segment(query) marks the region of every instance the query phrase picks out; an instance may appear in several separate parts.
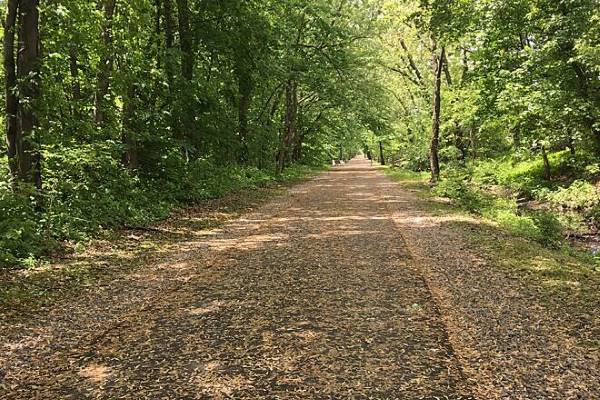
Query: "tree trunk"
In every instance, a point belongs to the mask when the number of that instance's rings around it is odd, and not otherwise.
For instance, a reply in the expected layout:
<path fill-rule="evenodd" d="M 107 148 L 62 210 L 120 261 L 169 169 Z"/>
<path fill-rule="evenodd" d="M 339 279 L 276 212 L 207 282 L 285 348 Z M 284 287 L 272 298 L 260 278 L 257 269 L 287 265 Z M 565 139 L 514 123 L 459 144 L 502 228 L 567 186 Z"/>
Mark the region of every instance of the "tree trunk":
<path fill-rule="evenodd" d="M 464 132 L 462 128 L 457 121 L 456 123 L 455 121 L 456 139 L 455 146 L 459 149 L 460 153 L 459 160 L 460 161 L 464 163 L 466 161 L 467 157 L 467 146 L 465 145 Z"/>
<path fill-rule="evenodd" d="M 473 160 L 476 160 L 478 156 L 477 139 L 475 132 L 475 130 L 473 126 L 471 126 L 469 132 L 472 155 Z"/>
<path fill-rule="evenodd" d="M 521 137 L 519 129 L 513 128 L 512 135 L 511 134 L 513 141 L 513 147 L 516 152 L 521 146 Z"/>
<path fill-rule="evenodd" d="M 21 148 L 20 143 L 22 139 L 17 115 L 19 106 L 19 101 L 16 94 L 17 82 L 15 56 L 15 34 L 17 22 L 18 4 L 18 0 L 8 0 L 7 6 L 6 17 L 4 25 L 4 41 L 3 46 L 4 54 L 5 88 L 6 126 L 6 137 L 9 174 L 11 179 L 16 179 L 21 175 L 19 171 L 19 159 L 21 158 L 17 150 Z"/>
<path fill-rule="evenodd" d="M 36 113 L 36 108 L 40 94 L 39 82 L 40 64 L 40 45 L 38 0 L 20 0 L 20 10 L 21 25 L 20 29 L 21 41 L 18 60 L 17 72 L 20 88 L 19 93 L 26 102 L 20 101 L 18 116 L 22 139 L 22 148 L 17 150 L 19 156 L 19 168 L 22 180 L 34 184 L 36 188 L 41 189 L 42 185 L 41 176 L 41 157 L 35 142 L 35 130 L 38 123 Z"/>
<path fill-rule="evenodd" d="M 280 150 L 277 156 L 277 169 L 278 173 L 281 173 L 285 167 L 285 164 L 289 154 L 290 146 L 293 142 L 295 134 L 298 103 L 297 94 L 297 83 L 291 79 L 286 82 L 286 109 L 285 118 Z"/>
<path fill-rule="evenodd" d="M 431 178 L 431 182 L 438 182 L 440 174 L 439 157 L 438 151 L 439 147 L 440 119 L 441 117 L 441 80 L 445 55 L 445 47 L 442 47 L 441 54 L 437 61 L 437 65 L 435 73 L 433 104 L 433 120 L 429 156 L 430 160 Z"/>
<path fill-rule="evenodd" d="M 461 86 L 464 87 L 464 86 L 467 82 L 467 80 L 469 72 L 468 53 L 466 48 L 462 48 L 462 62 L 461 60 L 462 67 Z"/>
<path fill-rule="evenodd" d="M 99 0 L 102 2 L 98 5 L 103 9 L 105 20 L 102 29 L 102 37 L 104 48 L 97 80 L 97 86 L 94 105 L 95 108 L 94 117 L 96 124 L 101 125 L 105 122 L 106 116 L 107 101 L 106 97 L 108 96 L 110 87 L 110 78 L 113 68 L 114 58 L 112 46 L 113 42 L 113 32 L 112 34 L 114 14 L 116 4 L 116 0 Z"/>
<path fill-rule="evenodd" d="M 404 51 L 406 55 L 406 57 L 410 67 L 414 73 L 419 83 L 422 84 L 423 81 L 422 76 L 419 69 L 414 60 L 409 50 L 404 41 L 404 40 L 400 39 L 400 44 Z"/>
<path fill-rule="evenodd" d="M 552 177 L 551 172 L 551 167 L 547 153 L 546 149 L 544 145 L 541 146 L 541 151 L 543 159 L 544 169 L 544 176 L 546 180 L 551 180 Z"/>
<path fill-rule="evenodd" d="M 190 83 L 193 79 L 194 62 L 193 47 L 193 40 L 190 27 L 190 22 L 188 2 L 187 0 L 177 0 L 178 16 L 180 43 L 180 49 L 182 53 L 181 66 L 181 72 L 183 77 Z"/>
<path fill-rule="evenodd" d="M 248 139 L 248 115 L 250 103 L 250 93 L 240 93 L 239 104 L 239 116 L 238 120 L 239 124 L 239 130 L 238 134 L 240 143 L 239 162 L 243 164 L 247 163 L 249 158 Z"/>
<path fill-rule="evenodd" d="M 443 64 L 442 62 L 444 72 L 446 79 L 447 84 L 450 86 L 452 86 L 453 82 L 450 70 L 449 69 L 449 64 L 447 56 L 447 54 L 444 54 L 443 59 Z"/>
<path fill-rule="evenodd" d="M 576 149 L 573 137 L 569 132 L 567 139 L 567 143 L 571 156 L 576 156 Z"/>
<path fill-rule="evenodd" d="M 243 62 L 239 62 L 237 68 L 236 67 L 237 72 L 239 97 L 238 102 L 238 135 L 240 148 L 238 155 L 238 161 L 243 164 L 247 163 L 249 158 L 248 139 L 248 135 L 249 131 L 248 126 L 248 117 L 252 93 L 252 79 L 245 65 L 242 65 Z"/>
<path fill-rule="evenodd" d="M 198 154 L 197 143 L 195 132 L 195 107 L 192 106 L 190 92 L 192 88 L 194 65 L 193 40 L 190 25 L 190 13 L 187 0 L 177 0 L 178 18 L 179 42 L 181 54 L 181 75 L 184 81 L 184 86 L 177 88 L 180 92 L 180 104 L 179 118 L 181 130 L 181 139 L 184 141 L 182 150 L 186 159 L 196 158 Z"/>
<path fill-rule="evenodd" d="M 163 5 L 164 26 L 165 36 L 165 47 L 166 51 L 165 62 L 165 69 L 170 92 L 172 92 L 174 88 L 173 56 L 172 51 L 174 44 L 173 15 L 173 9 L 172 0 L 164 0 Z"/>
<path fill-rule="evenodd" d="M 135 138 L 135 128 L 134 123 L 136 91 L 134 83 L 128 83 L 127 93 L 124 99 L 122 129 L 122 142 L 124 146 L 123 160 L 123 165 L 132 170 L 137 169 L 139 164 L 138 159 L 138 155 L 137 142 Z"/>
<path fill-rule="evenodd" d="M 384 151 L 383 145 L 382 141 L 379 141 L 379 147 L 380 153 L 379 151 L 380 164 L 385 166 L 386 164 L 385 156 Z"/>
<path fill-rule="evenodd" d="M 154 12 L 155 10 L 154 19 L 155 17 L 154 23 L 154 27 L 156 51 L 156 64 L 158 69 L 160 69 L 162 62 L 161 45 L 162 47 L 161 32 L 161 22 L 162 8 L 162 4 L 161 0 L 154 0 Z"/>
<path fill-rule="evenodd" d="M 71 90 L 71 100 L 74 102 L 78 102 L 81 98 L 81 86 L 79 80 L 79 73 L 78 54 L 77 49 L 74 44 L 70 50 L 69 54 L 69 58 L 70 72 L 72 81 Z"/>

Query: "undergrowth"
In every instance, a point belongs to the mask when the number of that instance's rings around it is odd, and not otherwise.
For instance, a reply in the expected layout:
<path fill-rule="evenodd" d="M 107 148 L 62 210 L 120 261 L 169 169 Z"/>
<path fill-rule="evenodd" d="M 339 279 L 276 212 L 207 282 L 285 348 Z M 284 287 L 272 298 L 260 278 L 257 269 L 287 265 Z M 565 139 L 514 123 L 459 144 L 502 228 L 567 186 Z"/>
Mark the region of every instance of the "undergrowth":
<path fill-rule="evenodd" d="M 597 227 L 600 221 L 600 196 L 594 183 L 600 178 L 600 167 L 591 158 L 584 155 L 574 158 L 567 151 L 550 154 L 553 176 L 552 180 L 545 179 L 542 160 L 538 160 L 517 162 L 510 158 L 483 161 L 465 166 L 455 166 L 444 171 L 441 181 L 430 189 L 430 193 L 435 196 L 451 199 L 454 206 L 492 221 L 508 232 L 534 240 L 548 248 L 559 248 L 565 245 L 565 232 L 586 232 Z M 425 173 L 407 171 L 395 168 L 387 168 L 386 173 L 398 180 L 424 186 L 430 176 Z M 535 203 L 535 207 L 527 206 L 531 202 Z"/>
<path fill-rule="evenodd" d="M 42 196 L 34 196 L 35 191 L 22 187 L 13 190 L 7 181 L 0 182 L 0 266 L 30 266 L 35 264 L 40 256 L 48 255 L 59 249 L 64 242 L 76 243 L 86 241 L 99 232 L 126 226 L 142 227 L 167 217 L 176 208 L 191 205 L 207 199 L 218 198 L 235 191 L 267 186 L 280 181 L 292 181 L 303 177 L 316 167 L 296 165 L 278 175 L 273 171 L 235 165 L 218 166 L 204 160 L 185 163 L 177 156 L 166 156 L 163 162 L 151 173 L 143 175 L 128 171 L 121 166 L 118 159 L 109 148 L 104 149 L 97 146 L 90 146 L 60 152 L 48 151 L 44 156 L 46 176 Z M 0 164 L 6 163 L 1 158 Z"/>

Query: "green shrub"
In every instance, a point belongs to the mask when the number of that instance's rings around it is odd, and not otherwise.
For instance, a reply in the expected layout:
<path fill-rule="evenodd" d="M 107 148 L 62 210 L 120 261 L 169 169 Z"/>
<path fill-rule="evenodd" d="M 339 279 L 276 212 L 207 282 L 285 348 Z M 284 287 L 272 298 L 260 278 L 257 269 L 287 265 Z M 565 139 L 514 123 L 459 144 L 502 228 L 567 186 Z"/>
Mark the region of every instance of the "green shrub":
<path fill-rule="evenodd" d="M 497 223 L 504 229 L 516 235 L 528 238 L 534 240 L 547 247 L 558 248 L 563 241 L 563 227 L 559 220 L 551 213 L 543 211 L 536 211 L 520 215 L 509 209 L 495 209 L 490 211 L 489 218 Z"/>
<path fill-rule="evenodd" d="M 314 168 L 306 166 L 294 166 L 285 170 L 281 176 L 277 176 L 274 170 L 262 170 L 255 167 L 232 165 L 218 166 L 204 159 L 186 163 L 178 151 L 169 152 L 158 161 L 151 172 L 143 171 L 135 173 L 122 167 L 120 160 L 120 147 L 112 142 L 100 145 L 81 145 L 69 148 L 62 145 L 60 151 L 48 147 L 44 152 L 44 188 L 41 197 L 42 211 L 36 212 L 31 193 L 16 194 L 5 181 L 0 181 L 0 213 L 3 217 L 0 221 L 0 265 L 26 264 L 63 241 L 81 242 L 87 240 L 101 230 L 117 228 L 124 225 L 142 226 L 167 217 L 175 207 L 185 206 L 207 199 L 220 197 L 237 190 L 265 186 L 277 180 L 295 180 L 305 176 Z"/>
<path fill-rule="evenodd" d="M 0 214 L 2 217 L 0 220 L 0 264 L 14 264 L 18 262 L 32 257 L 40 253 L 43 245 L 38 222 L 39 216 L 35 211 L 31 197 L 26 193 L 17 194 L 12 191 L 7 182 L 0 182 Z"/>
<path fill-rule="evenodd" d="M 537 211 L 532 214 L 532 218 L 537 229 L 537 236 L 536 240 L 547 247 L 551 247 L 558 248 L 563 241 L 564 237 L 564 230 L 563 226 L 557 217 L 552 213 L 545 211 Z"/>
<path fill-rule="evenodd" d="M 577 180 L 569 186 L 565 188 L 560 188 L 556 191 L 552 192 L 546 192 L 544 195 L 545 199 L 554 205 L 561 208 L 566 208 L 572 210 L 578 210 L 589 211 L 599 206 L 600 204 L 600 195 L 595 187 L 591 183 L 581 180 Z"/>
<path fill-rule="evenodd" d="M 488 203 L 489 200 L 483 194 L 469 186 L 466 181 L 458 177 L 452 177 L 439 182 L 437 186 L 433 189 L 433 193 L 439 196 L 450 198 L 459 206 L 469 211 L 481 214 Z"/>

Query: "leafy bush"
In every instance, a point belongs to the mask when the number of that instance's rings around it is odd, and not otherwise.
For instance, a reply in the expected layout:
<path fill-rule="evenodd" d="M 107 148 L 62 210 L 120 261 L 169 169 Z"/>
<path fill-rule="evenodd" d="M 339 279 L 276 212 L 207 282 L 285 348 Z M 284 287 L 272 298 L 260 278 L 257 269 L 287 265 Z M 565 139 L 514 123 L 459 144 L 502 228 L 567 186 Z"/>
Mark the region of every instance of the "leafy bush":
<path fill-rule="evenodd" d="M 434 194 L 452 199 L 456 205 L 463 209 L 483 216 L 497 223 L 509 232 L 535 240 L 548 247 L 558 247 L 562 241 L 564 228 L 561 223 L 553 214 L 543 211 L 537 211 L 520 214 L 515 200 L 511 199 L 496 197 L 474 188 L 463 178 L 454 177 L 440 182 L 433 190 Z"/>
<path fill-rule="evenodd" d="M 563 240 L 564 227 L 557 217 L 552 213 L 545 211 L 537 211 L 532 213 L 532 218 L 537 230 L 537 235 L 536 240 L 547 247 L 559 247 Z"/>
<path fill-rule="evenodd" d="M 0 181 L 0 212 L 3 217 L 0 221 L 0 265 L 24 264 L 54 247 L 60 241 L 78 242 L 87 240 L 97 232 L 125 225 L 142 226 L 167 217 L 175 207 L 188 205 L 207 199 L 220 197 L 237 190 L 265 186 L 277 180 L 294 180 L 304 176 L 313 168 L 306 166 L 296 166 L 286 169 L 280 177 L 273 172 L 256 168 L 233 165 L 217 166 L 203 159 L 186 163 L 176 151 L 163 157 L 152 174 L 136 174 L 123 168 L 119 160 L 120 150 L 116 144 L 106 143 L 102 145 L 82 145 L 70 148 L 62 147 L 60 151 L 49 148 L 44 152 L 44 188 L 41 198 L 43 212 L 36 212 L 32 198 L 27 193 L 17 194 L 9 186 L 7 182 Z"/>
<path fill-rule="evenodd" d="M 442 180 L 433 190 L 433 193 L 439 196 L 452 199 L 461 207 L 471 212 L 475 212 L 481 214 L 488 203 L 488 199 L 485 198 L 483 194 L 471 188 L 464 179 L 457 177 Z"/>
<path fill-rule="evenodd" d="M 40 252 L 42 248 L 42 243 L 38 221 L 38 216 L 34 209 L 31 198 L 25 193 L 19 194 L 15 194 L 6 182 L 0 182 L 0 214 L 2 217 L 0 220 L 0 264 L 12 264 L 32 257 Z"/>
<path fill-rule="evenodd" d="M 591 183 L 581 180 L 577 180 L 569 186 L 565 188 L 560 188 L 556 191 L 552 192 L 546 192 L 544 198 L 548 201 L 558 207 L 574 210 L 580 210 L 589 211 L 596 207 L 600 206 L 600 195 L 595 187 Z"/>

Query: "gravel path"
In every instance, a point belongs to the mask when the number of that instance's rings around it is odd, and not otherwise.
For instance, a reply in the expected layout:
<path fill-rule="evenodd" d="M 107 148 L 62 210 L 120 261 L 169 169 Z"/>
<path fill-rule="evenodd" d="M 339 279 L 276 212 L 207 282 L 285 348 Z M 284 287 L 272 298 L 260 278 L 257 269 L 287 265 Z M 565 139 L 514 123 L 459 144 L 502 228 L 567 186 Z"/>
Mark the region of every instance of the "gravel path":
<path fill-rule="evenodd" d="M 160 399 L 232 398 L 247 399 L 367 398 L 372 399 L 456 399 L 469 398 L 464 378 L 451 348 L 439 311 L 423 278 L 410 257 L 392 219 L 393 204 L 386 200 L 387 179 L 370 167 L 367 161 L 354 161 L 297 187 L 251 214 L 229 224 L 222 230 L 203 233 L 196 242 L 188 242 L 166 263 L 150 266 L 58 306 L 9 332 L 1 345 L 0 368 L 4 377 L 0 398 L 21 399 L 139 398 Z"/>
<path fill-rule="evenodd" d="M 570 323 L 568 307 L 548 309 L 536 288 L 517 276 L 488 263 L 484 257 L 453 224 L 460 218 L 454 215 L 432 217 L 414 194 L 388 179 L 363 160 L 355 160 L 294 188 L 284 195 L 220 229 L 199 231 L 182 241 L 173 240 L 158 259 L 149 258 L 148 266 L 64 301 L 16 326 L 0 325 L 0 399 L 484 399 L 600 399 L 600 358 L 597 349 L 582 347 L 576 337 L 583 329 Z M 588 321 L 599 321 L 597 309 Z"/>

